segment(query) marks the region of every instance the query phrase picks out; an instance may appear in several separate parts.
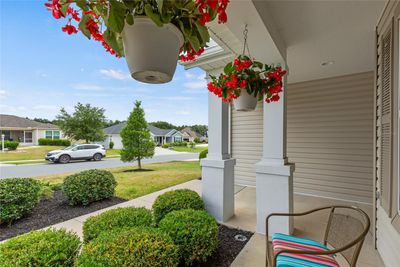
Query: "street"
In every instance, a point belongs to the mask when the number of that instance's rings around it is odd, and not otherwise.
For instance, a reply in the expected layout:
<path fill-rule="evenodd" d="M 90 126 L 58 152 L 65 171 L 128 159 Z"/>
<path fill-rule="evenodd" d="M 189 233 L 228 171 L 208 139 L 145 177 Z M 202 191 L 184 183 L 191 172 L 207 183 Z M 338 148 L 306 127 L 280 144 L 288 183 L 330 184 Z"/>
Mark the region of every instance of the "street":
<path fill-rule="evenodd" d="M 136 162 L 124 163 L 118 158 L 106 158 L 101 161 L 78 161 L 65 164 L 28 164 L 24 165 L 2 166 L 0 164 L 0 178 L 23 177 L 32 177 L 66 173 L 71 172 L 76 172 L 91 169 L 101 169 L 128 166 L 134 166 L 138 164 Z M 163 155 L 157 155 L 150 159 L 141 160 L 144 164 L 151 163 L 165 162 L 179 160 L 198 159 L 198 153 L 175 153 L 177 154 Z"/>

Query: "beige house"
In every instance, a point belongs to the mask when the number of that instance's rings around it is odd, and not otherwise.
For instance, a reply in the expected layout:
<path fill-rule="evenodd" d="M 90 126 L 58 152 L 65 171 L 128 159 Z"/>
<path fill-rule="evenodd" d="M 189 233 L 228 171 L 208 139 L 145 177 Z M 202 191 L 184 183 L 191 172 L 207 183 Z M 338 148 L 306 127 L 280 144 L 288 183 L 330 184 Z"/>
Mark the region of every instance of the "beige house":
<path fill-rule="evenodd" d="M 368 213 L 372 223 L 369 235 L 365 243 L 358 266 L 400 266 L 400 215 L 399 136 L 400 114 L 399 73 L 400 1 L 253 1 L 232 1 L 228 9 L 229 20 L 226 25 L 215 24 L 210 29 L 215 45 L 209 48 L 204 55 L 194 62 L 183 64 L 187 68 L 200 67 L 209 74 L 218 75 L 226 64 L 243 51 L 243 25 L 248 24 L 248 39 L 251 55 L 258 60 L 270 64 L 280 64 L 289 70 L 281 102 L 269 104 L 260 102 L 254 112 L 238 112 L 212 94 L 209 94 L 209 156 L 202 161 L 202 194 L 208 211 L 220 221 L 235 225 L 246 225 L 248 230 L 255 230 L 260 234 L 265 234 L 265 219 L 270 213 L 301 211 L 327 203 L 336 203 L 359 206 Z M 296 233 L 313 232 L 316 224 L 285 218 L 271 222 L 271 232 Z M 256 257 L 248 256 L 251 266 L 262 266 Z M 248 255 L 257 255 L 256 251 L 247 251 Z M 244 189 L 238 193 L 238 186 Z"/>
<path fill-rule="evenodd" d="M 4 140 L 18 141 L 21 146 L 27 146 L 38 145 L 38 140 L 41 138 L 55 139 L 59 139 L 63 137 L 62 131 L 55 125 L 51 124 L 37 122 L 26 118 L 19 117 L 14 115 L 0 114 L 0 135 L 4 135 Z"/>

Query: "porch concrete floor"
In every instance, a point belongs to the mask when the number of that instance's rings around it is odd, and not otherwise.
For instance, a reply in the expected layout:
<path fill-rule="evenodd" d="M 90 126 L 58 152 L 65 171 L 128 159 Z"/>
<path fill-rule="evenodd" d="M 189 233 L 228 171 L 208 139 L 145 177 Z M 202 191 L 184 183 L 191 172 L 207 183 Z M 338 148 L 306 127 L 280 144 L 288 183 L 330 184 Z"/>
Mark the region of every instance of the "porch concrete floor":
<path fill-rule="evenodd" d="M 131 206 L 151 208 L 152 204 L 159 195 L 165 192 L 172 190 L 186 188 L 193 190 L 201 194 L 201 180 L 193 180 L 188 182 L 181 184 L 140 197 L 129 201 L 88 214 L 51 226 L 57 228 L 63 228 L 75 232 L 82 238 L 82 230 L 83 222 L 88 218 L 114 208 Z M 256 209 L 255 188 L 235 186 L 235 215 L 225 225 L 255 232 L 256 226 Z M 260 267 L 265 266 L 265 235 L 254 234 L 245 247 L 234 261 L 231 266 L 236 267 Z M 322 206 L 336 204 L 358 205 L 363 209 L 372 217 L 372 207 L 368 205 L 362 205 L 336 200 L 305 196 L 295 195 L 294 201 L 295 203 L 295 211 L 303 211 Z M 302 236 L 306 236 L 313 239 L 320 240 L 325 225 L 319 220 L 312 217 L 306 217 L 295 219 L 295 235 Z M 366 267 L 377 267 L 383 266 L 379 256 L 373 247 L 371 234 L 369 234 L 363 247 L 357 266 Z M 337 259 L 341 263 L 342 259 Z"/>
<path fill-rule="evenodd" d="M 256 192 L 255 188 L 247 187 L 241 188 L 237 186 L 235 189 L 235 216 L 224 224 L 255 232 L 256 228 Z M 258 266 L 265 266 L 265 235 L 255 234 L 253 236 L 232 264 L 231 267 Z M 320 214 L 294 218 L 294 235 L 313 239 L 318 241 L 322 240 L 326 225 Z M 351 205 L 361 207 L 372 219 L 372 206 L 370 205 L 349 202 L 332 199 L 299 195 L 294 195 L 294 208 L 295 212 L 300 212 L 323 206 L 334 205 Z M 358 262 L 357 266 L 364 267 L 379 267 L 384 266 L 380 258 L 373 245 L 372 236 L 371 231 L 365 240 Z M 337 260 L 341 266 L 349 266 L 339 254 Z"/>

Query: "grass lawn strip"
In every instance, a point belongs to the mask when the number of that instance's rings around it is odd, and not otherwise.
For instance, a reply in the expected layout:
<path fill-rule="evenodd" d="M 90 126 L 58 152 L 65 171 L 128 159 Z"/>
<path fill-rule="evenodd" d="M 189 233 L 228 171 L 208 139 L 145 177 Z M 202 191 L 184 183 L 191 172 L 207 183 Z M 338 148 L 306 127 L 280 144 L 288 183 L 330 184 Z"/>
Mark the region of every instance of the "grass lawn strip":
<path fill-rule="evenodd" d="M 118 184 L 116 188 L 116 196 L 125 199 L 132 199 L 172 186 L 199 178 L 201 174 L 200 166 L 198 161 L 172 161 L 174 162 L 161 163 L 145 164 L 144 167 L 147 171 L 136 172 L 136 166 L 115 168 L 107 169 L 113 173 Z M 71 173 L 64 173 L 55 175 L 36 177 L 34 179 L 47 182 L 51 184 L 61 184 L 64 178 Z"/>
<path fill-rule="evenodd" d="M 186 147 L 173 147 L 169 149 L 180 152 L 184 152 L 199 153 L 202 151 L 207 149 L 209 147 L 198 147 L 194 148 Z"/>

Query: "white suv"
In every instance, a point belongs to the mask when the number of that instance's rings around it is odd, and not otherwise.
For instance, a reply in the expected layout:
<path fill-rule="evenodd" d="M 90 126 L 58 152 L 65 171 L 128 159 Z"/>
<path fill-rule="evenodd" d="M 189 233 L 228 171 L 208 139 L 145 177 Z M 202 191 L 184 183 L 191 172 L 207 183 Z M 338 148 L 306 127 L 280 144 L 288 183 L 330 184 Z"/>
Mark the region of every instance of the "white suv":
<path fill-rule="evenodd" d="M 67 163 L 73 160 L 92 160 L 99 161 L 106 156 L 106 151 L 104 146 L 96 144 L 84 144 L 80 145 L 73 145 L 63 149 L 64 150 L 57 150 L 51 151 L 46 155 L 45 159 L 49 161 L 63 163 Z"/>

